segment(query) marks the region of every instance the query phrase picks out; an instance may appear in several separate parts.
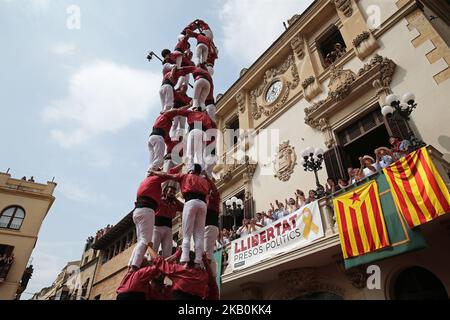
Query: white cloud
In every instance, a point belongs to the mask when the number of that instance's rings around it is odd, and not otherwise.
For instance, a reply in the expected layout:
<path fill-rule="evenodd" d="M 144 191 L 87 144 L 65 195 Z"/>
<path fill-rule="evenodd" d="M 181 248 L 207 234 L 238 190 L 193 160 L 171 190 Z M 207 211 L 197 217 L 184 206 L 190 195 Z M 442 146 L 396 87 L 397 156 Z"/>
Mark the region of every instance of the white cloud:
<path fill-rule="evenodd" d="M 54 101 L 44 109 L 42 116 L 45 122 L 56 125 L 51 131 L 51 136 L 62 146 L 68 148 L 86 143 L 99 136 L 116 133 L 128 126 L 135 121 L 147 121 L 149 113 L 152 107 L 158 108 L 158 89 L 160 85 L 161 75 L 149 72 L 145 72 L 121 65 L 106 61 L 97 61 L 80 69 L 70 78 L 68 92 L 68 96 L 62 99 Z"/>
<path fill-rule="evenodd" d="M 20 3 L 20 5 L 30 5 L 32 9 L 38 12 L 42 12 L 47 11 L 48 7 L 49 8 L 51 0 L 24 0 L 20 1 L 14 0 L 3 0 L 3 2 L 8 3 Z"/>
<path fill-rule="evenodd" d="M 284 30 L 283 22 L 288 20 L 295 14 L 301 14 L 312 2 L 312 0 L 285 0 L 281 1 L 273 0 L 259 0 L 256 2 L 253 0 L 226 0 L 222 6 L 219 15 L 222 22 L 223 40 L 223 45 L 226 53 L 234 57 L 234 60 L 240 65 L 247 65 L 253 63 L 278 37 Z"/>
<path fill-rule="evenodd" d="M 66 43 L 63 42 L 59 43 L 50 48 L 50 52 L 57 55 L 71 55 L 75 53 L 76 52 L 76 48 L 75 44 L 71 43 Z"/>
<path fill-rule="evenodd" d="M 86 187 L 78 185 L 75 183 L 68 181 L 59 183 L 58 192 L 67 199 L 75 202 L 79 202 L 84 203 L 93 204 L 106 201 L 107 197 L 92 190 L 90 190 Z"/>

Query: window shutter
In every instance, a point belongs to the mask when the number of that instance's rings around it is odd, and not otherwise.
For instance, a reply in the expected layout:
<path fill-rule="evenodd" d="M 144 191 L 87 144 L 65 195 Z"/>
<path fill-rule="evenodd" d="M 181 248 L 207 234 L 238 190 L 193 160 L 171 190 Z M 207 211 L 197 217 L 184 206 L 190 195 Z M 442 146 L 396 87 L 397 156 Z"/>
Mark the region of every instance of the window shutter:
<path fill-rule="evenodd" d="M 244 206 L 245 218 L 248 219 L 252 219 L 254 216 L 255 218 L 254 205 L 254 201 L 252 197 L 251 198 L 244 201 Z"/>
<path fill-rule="evenodd" d="M 388 129 L 391 136 L 397 137 L 401 139 L 408 139 L 410 138 L 409 131 L 410 131 L 407 123 L 406 120 L 389 115 L 386 119 L 387 119 Z"/>
<path fill-rule="evenodd" d="M 332 178 L 337 181 L 338 179 L 347 177 L 347 171 L 348 163 L 343 151 L 343 147 L 338 146 L 331 149 L 324 153 L 324 161 L 328 176 L 328 177 Z"/>

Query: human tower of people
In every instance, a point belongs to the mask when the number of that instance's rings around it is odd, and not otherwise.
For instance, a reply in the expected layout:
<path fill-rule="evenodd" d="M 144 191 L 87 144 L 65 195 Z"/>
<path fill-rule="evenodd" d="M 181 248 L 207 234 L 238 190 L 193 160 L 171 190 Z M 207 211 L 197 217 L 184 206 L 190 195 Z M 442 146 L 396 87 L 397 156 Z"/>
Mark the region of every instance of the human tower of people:
<path fill-rule="evenodd" d="M 214 88 L 213 82 L 214 64 L 218 56 L 218 51 L 213 41 L 213 33 L 207 23 L 201 20 L 195 20 L 186 27 L 178 37 L 178 41 L 173 51 L 166 49 L 162 51 L 163 61 L 163 78 L 160 94 L 162 109 L 161 113 L 154 123 L 148 143 L 150 162 L 146 177 L 139 186 L 133 216 L 133 220 L 136 226 L 137 242 L 128 264 L 128 271 L 117 290 L 117 299 L 218 299 L 215 260 L 213 256 L 215 243 L 219 233 L 218 224 L 220 197 L 212 176 L 212 170 L 216 163 L 214 139 L 208 138 L 207 131 L 216 130 Z M 183 239 L 181 247 L 172 256 L 172 220 L 181 210 Z M 184 156 L 183 150 L 175 147 L 188 140 L 184 160 L 177 164 L 178 156 Z M 195 64 L 192 60 L 193 54 L 190 49 L 190 39 L 196 39 Z M 187 94 L 191 73 L 194 81 L 192 100 Z M 176 199 L 178 187 L 185 201 L 184 204 Z M 165 277 L 171 279 L 172 287 L 164 286 Z M 195 251 L 190 251 L 192 237 Z M 162 256 L 158 255 L 160 245 L 162 249 Z M 145 258 L 147 250 L 150 255 L 150 259 Z M 185 173 L 181 172 L 186 165 Z"/>

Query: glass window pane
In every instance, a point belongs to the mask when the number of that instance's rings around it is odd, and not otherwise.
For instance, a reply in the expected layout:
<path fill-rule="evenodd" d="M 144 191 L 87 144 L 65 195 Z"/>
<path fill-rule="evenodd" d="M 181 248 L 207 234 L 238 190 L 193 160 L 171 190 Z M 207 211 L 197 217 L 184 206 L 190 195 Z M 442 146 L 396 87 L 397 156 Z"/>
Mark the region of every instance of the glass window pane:
<path fill-rule="evenodd" d="M 25 217 L 25 213 L 21 208 L 17 208 L 17 210 L 15 214 L 15 217 L 18 218 L 23 218 Z"/>
<path fill-rule="evenodd" d="M 10 217 L 2 216 L 0 218 L 0 227 L 3 228 L 7 228 L 10 220 Z"/>
<path fill-rule="evenodd" d="M 16 229 L 16 230 L 20 229 L 21 225 L 22 225 L 23 219 L 19 218 L 14 218 L 12 221 L 11 225 L 10 226 L 11 229 Z"/>
<path fill-rule="evenodd" d="M 9 208 L 2 212 L 2 216 L 6 216 L 11 217 L 13 215 L 16 208 L 14 207 L 10 207 L 12 208 Z"/>

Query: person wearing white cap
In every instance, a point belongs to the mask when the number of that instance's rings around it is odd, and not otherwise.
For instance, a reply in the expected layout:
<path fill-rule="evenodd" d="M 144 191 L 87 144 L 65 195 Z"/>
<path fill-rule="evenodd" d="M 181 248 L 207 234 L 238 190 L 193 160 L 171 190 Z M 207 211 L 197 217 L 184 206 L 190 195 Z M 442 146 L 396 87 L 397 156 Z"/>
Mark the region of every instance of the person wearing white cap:
<path fill-rule="evenodd" d="M 374 174 L 378 171 L 377 168 L 377 166 L 374 158 L 368 155 L 363 156 L 365 157 L 361 157 L 359 158 L 361 165 L 361 171 L 364 178 L 366 178 Z"/>

